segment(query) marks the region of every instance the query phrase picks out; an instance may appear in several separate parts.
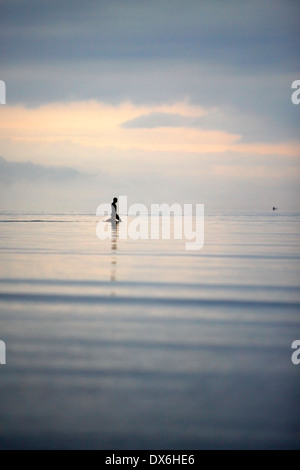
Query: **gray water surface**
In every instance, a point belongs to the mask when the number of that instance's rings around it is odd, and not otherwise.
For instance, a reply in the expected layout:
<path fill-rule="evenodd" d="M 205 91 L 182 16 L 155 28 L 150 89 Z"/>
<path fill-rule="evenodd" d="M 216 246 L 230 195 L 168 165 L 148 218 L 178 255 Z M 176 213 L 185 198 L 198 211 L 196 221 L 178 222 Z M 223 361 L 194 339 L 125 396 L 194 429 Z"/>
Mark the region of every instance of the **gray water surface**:
<path fill-rule="evenodd" d="M 0 367 L 0 449 L 197 449 L 300 448 L 300 367 L 291 362 L 291 343 L 300 337 L 300 214 L 264 213 L 209 214 L 205 216 L 205 245 L 201 251 L 185 251 L 184 240 L 121 240 L 119 232 L 110 239 L 100 241 L 96 236 L 97 218 L 88 215 L 4 214 L 0 215 L 0 340 L 5 341 L 7 352 L 7 364 Z"/>

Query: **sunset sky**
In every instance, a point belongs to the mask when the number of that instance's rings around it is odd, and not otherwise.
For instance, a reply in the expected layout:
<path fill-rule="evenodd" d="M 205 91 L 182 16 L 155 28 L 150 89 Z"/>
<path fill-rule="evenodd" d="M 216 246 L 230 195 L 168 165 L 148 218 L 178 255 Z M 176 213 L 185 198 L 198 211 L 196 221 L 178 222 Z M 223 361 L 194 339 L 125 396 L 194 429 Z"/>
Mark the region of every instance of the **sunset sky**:
<path fill-rule="evenodd" d="M 291 103 L 292 81 L 300 79 L 299 28 L 300 2 L 283 0 L 184 0 L 0 0 L 0 79 L 6 82 L 6 105 L 0 105 L 0 210 L 95 212 L 99 204 L 110 201 L 113 196 L 127 195 L 130 203 L 203 203 L 208 211 L 255 210 L 270 210 L 274 204 L 287 211 L 300 209 L 300 179 L 300 107 Z"/>

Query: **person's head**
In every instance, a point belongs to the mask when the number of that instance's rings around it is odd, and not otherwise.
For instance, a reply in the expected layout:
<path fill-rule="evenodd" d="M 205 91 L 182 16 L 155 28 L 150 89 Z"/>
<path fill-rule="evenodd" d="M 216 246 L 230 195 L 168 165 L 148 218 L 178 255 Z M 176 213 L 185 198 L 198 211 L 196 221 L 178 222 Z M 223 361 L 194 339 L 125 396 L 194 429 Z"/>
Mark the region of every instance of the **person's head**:
<path fill-rule="evenodd" d="M 114 197 L 113 199 L 113 203 L 117 203 L 118 202 L 118 198 Z"/>

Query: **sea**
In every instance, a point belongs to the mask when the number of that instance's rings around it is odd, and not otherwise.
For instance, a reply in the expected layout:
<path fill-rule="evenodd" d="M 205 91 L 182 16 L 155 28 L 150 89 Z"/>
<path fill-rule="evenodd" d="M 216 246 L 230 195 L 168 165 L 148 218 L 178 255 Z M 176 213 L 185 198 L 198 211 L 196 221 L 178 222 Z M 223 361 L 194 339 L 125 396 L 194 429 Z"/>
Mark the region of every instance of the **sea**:
<path fill-rule="evenodd" d="M 95 233 L 100 220 L 93 214 L 54 214 L 0 213 L 0 339 L 5 345 L 5 364 L 0 365 L 0 449 L 69 449 L 136 450 L 267 449 L 300 449 L 300 366 L 293 343 L 300 338 L 300 213 L 270 212 L 206 213 L 204 221 L 204 247 L 198 250 L 187 250 L 183 239 L 132 239 L 122 236 L 122 223 L 117 228 L 108 226 L 106 239 L 99 239 Z"/>

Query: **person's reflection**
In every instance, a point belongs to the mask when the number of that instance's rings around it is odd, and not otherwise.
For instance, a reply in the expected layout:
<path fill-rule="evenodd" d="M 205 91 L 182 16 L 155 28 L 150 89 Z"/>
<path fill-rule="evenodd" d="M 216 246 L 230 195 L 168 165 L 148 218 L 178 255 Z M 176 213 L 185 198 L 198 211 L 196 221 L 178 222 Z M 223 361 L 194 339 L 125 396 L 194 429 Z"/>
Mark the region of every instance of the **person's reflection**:
<path fill-rule="evenodd" d="M 111 227 L 111 274 L 110 279 L 111 283 L 116 281 L 116 275 L 117 259 L 116 252 L 117 254 L 117 249 L 118 229 L 118 224 L 114 223 L 114 225 L 112 222 Z M 112 291 L 112 295 L 115 295 L 114 291 L 113 293 Z"/>

